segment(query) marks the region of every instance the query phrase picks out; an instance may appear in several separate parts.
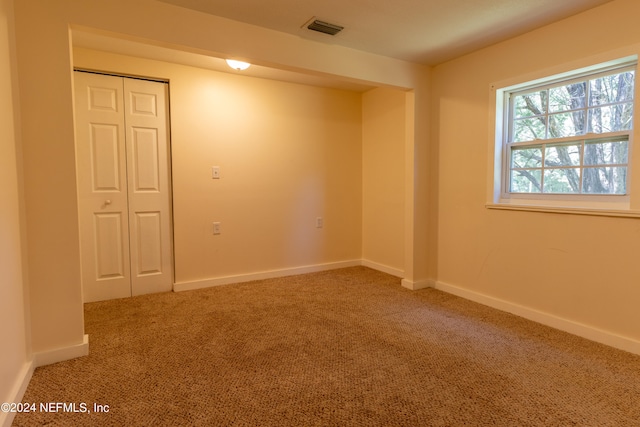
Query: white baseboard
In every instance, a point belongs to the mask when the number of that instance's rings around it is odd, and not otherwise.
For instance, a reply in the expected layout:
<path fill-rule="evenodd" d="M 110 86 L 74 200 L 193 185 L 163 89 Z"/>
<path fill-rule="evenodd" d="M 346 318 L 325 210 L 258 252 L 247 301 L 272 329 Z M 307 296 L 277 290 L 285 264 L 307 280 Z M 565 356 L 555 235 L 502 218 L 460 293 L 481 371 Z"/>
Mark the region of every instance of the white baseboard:
<path fill-rule="evenodd" d="M 382 264 L 371 261 L 370 260 L 362 259 L 361 261 L 361 265 L 375 270 L 380 271 L 393 276 L 401 278 L 404 277 L 404 271 L 399 269 L 395 268 Z"/>
<path fill-rule="evenodd" d="M 428 288 L 433 288 L 435 285 L 435 281 L 427 279 L 428 280 L 412 281 L 411 281 L 407 279 L 402 279 L 401 284 L 404 287 L 411 290 L 418 290 Z"/>
<path fill-rule="evenodd" d="M 593 341 L 636 354 L 640 354 L 640 341 L 619 335 L 560 317 L 493 297 L 480 293 L 438 281 L 434 284 L 436 289 L 497 309 L 503 311 L 511 313 L 535 322 L 585 338 Z"/>
<path fill-rule="evenodd" d="M 89 336 L 85 334 L 83 338 L 83 342 L 79 344 L 47 351 L 35 353 L 33 357 L 35 367 L 39 367 L 88 355 L 89 353 Z"/>
<path fill-rule="evenodd" d="M 15 403 L 21 402 L 30 380 L 35 369 L 35 365 L 32 360 L 26 363 L 20 371 L 12 389 L 6 401 Z M 5 427 L 10 427 L 12 424 L 16 414 L 15 412 L 6 412 L 0 411 L 0 426 Z"/>
<path fill-rule="evenodd" d="M 173 288 L 174 292 L 186 291 L 236 283 L 240 283 L 244 282 L 297 275 L 342 268 L 362 265 L 362 260 L 347 261 L 299 267 L 287 269 L 274 270 L 268 271 L 223 277 L 194 281 L 174 283 Z"/>

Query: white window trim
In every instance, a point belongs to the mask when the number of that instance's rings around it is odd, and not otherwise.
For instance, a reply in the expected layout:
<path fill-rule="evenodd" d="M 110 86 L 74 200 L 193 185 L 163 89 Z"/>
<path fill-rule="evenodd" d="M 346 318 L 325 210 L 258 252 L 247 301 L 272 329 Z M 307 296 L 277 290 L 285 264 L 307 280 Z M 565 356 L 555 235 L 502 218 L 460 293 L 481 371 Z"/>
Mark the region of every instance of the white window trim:
<path fill-rule="evenodd" d="M 507 119 L 505 94 L 530 87 L 548 84 L 551 80 L 568 79 L 605 70 L 609 68 L 618 68 L 638 62 L 640 44 L 629 47 L 544 70 L 491 84 L 490 113 L 490 126 L 492 130 L 489 141 L 489 148 L 486 207 L 492 209 L 523 210 L 528 211 L 623 217 L 640 217 L 640 149 L 635 149 L 633 142 L 640 133 L 640 83 L 636 77 L 634 100 L 634 126 L 629 135 L 629 171 L 627 179 L 628 195 L 575 195 L 529 194 L 507 193 L 504 178 L 508 167 L 504 153 L 504 144 Z"/>

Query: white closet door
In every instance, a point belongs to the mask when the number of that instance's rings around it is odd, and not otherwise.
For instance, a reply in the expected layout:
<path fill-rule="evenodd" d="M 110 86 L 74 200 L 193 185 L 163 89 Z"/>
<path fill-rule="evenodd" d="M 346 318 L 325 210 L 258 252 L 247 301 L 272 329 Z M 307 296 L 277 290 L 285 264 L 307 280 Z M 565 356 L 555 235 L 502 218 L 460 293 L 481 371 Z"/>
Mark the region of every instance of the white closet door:
<path fill-rule="evenodd" d="M 86 73 L 76 72 L 74 76 L 75 83 L 76 135 L 82 274 L 84 301 L 88 302 L 170 290 L 173 283 L 169 175 L 169 157 L 166 102 L 166 84 Z"/>
<path fill-rule="evenodd" d="M 74 72 L 75 88 L 76 139 L 79 209 L 83 292 L 85 302 L 126 297 L 131 295 L 127 185 L 123 85 L 121 78 Z"/>
<path fill-rule="evenodd" d="M 125 113 L 128 183 L 132 295 L 137 295 L 171 290 L 173 285 L 170 203 L 167 115 L 165 103 L 166 85 L 161 83 L 134 79 L 124 79 Z"/>

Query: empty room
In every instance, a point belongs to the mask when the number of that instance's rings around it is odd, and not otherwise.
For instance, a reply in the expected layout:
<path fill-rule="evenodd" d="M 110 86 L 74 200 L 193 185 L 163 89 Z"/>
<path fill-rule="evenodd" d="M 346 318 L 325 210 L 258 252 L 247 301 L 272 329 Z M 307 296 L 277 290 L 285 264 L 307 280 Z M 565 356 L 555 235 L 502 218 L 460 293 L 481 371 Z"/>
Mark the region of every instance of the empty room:
<path fill-rule="evenodd" d="M 507 1 L 305 2 L 282 0 L 275 3 L 180 0 L 0 0 L 1 114 L 0 320 L 5 327 L 0 363 L 1 425 L 640 425 L 640 262 L 640 152 L 633 143 L 640 124 L 634 114 L 640 35 L 635 29 L 640 7 L 636 0 Z"/>

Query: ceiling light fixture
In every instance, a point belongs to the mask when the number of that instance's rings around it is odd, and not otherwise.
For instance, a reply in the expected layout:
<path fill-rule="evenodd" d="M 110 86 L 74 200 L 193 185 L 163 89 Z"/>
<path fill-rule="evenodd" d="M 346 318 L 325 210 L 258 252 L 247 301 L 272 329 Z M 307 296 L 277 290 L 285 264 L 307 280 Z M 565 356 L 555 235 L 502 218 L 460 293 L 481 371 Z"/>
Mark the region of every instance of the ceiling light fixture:
<path fill-rule="evenodd" d="M 245 70 L 250 67 L 251 64 L 243 61 L 240 61 L 231 59 L 227 59 L 225 60 L 228 66 L 236 70 L 241 71 Z"/>

